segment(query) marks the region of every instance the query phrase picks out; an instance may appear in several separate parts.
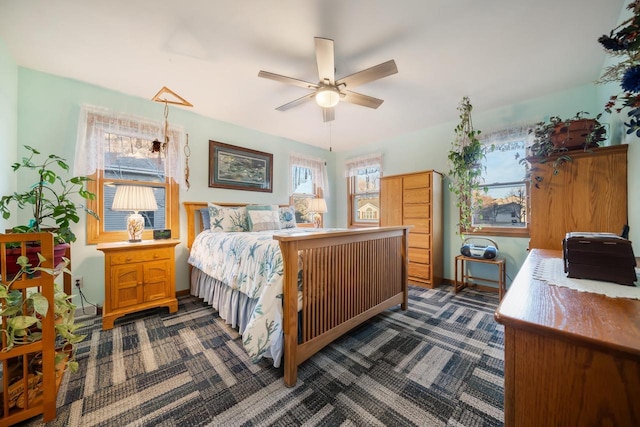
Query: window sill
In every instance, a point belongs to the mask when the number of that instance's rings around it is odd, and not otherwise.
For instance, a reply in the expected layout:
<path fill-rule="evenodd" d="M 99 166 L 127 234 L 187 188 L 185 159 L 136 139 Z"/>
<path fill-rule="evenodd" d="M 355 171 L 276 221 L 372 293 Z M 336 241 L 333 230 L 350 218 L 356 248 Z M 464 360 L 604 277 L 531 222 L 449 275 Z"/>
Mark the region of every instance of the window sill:
<path fill-rule="evenodd" d="M 348 228 L 370 228 L 377 227 L 381 226 L 379 224 L 365 223 L 353 223 L 349 224 Z"/>
<path fill-rule="evenodd" d="M 530 233 L 528 228 L 514 228 L 502 227 L 498 228 L 494 227 L 483 227 L 479 229 L 472 231 L 463 231 L 464 235 L 491 236 L 518 237 L 526 238 L 530 237 Z"/>

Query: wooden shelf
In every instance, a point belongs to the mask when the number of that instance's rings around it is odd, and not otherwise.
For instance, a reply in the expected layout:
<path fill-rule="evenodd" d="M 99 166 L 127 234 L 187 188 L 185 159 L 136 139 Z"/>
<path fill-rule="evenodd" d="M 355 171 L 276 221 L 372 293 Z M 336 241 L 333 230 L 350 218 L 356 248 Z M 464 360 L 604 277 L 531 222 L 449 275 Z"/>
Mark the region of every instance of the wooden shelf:
<path fill-rule="evenodd" d="M 56 407 L 57 385 L 55 370 L 55 353 L 54 304 L 54 277 L 43 273 L 39 277 L 31 278 L 24 276 L 10 288 L 26 293 L 28 288 L 36 287 L 49 302 L 48 314 L 42 318 L 42 340 L 27 344 L 17 345 L 7 351 L 0 351 L 0 360 L 3 372 L 1 391 L 2 395 L 2 406 L 0 410 L 0 425 L 12 425 L 42 414 L 44 423 L 56 419 Z M 26 253 L 27 242 L 39 242 L 41 246 L 39 252 L 46 258 L 41 267 L 53 268 L 54 252 L 53 233 L 29 233 L 27 234 L 0 234 L 0 269 L 1 283 L 5 285 L 9 283 L 7 271 L 7 254 L 5 248 L 7 243 L 17 243 L 21 245 L 22 253 Z M 42 358 L 41 374 L 29 371 L 30 361 L 41 352 Z M 3 349 L 7 346 L 6 334 L 2 334 L 1 345 Z M 6 320 L 2 318 L 2 327 L 6 329 Z M 34 375 L 42 377 L 34 380 Z M 16 396 L 16 389 L 21 391 Z M 10 390 L 14 393 L 12 398 Z"/>

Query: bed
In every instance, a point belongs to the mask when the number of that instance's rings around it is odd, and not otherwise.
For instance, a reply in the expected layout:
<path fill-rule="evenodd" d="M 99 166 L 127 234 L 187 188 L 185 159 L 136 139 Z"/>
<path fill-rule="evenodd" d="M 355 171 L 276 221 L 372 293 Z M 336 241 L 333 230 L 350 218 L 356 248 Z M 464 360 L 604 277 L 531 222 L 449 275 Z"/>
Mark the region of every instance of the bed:
<path fill-rule="evenodd" d="M 297 367 L 324 347 L 345 333 L 383 311 L 397 305 L 406 311 L 408 302 L 407 263 L 408 227 L 402 226 L 359 229 L 320 229 L 296 228 L 267 232 L 213 233 L 204 229 L 199 211 L 208 207 L 208 202 L 184 202 L 188 220 L 188 233 L 189 263 L 191 267 L 191 293 L 217 305 L 220 316 L 233 326 L 237 326 L 243 337 L 243 344 L 253 360 L 266 356 L 273 358 L 276 367 L 283 358 L 285 385 L 293 387 L 297 380 Z M 237 277 L 245 277 L 242 268 L 231 261 L 229 253 L 240 265 L 261 251 L 272 257 L 262 284 L 238 285 Z M 232 249 L 233 239 L 241 239 L 240 249 Z M 216 251 L 225 257 L 222 261 L 211 258 Z M 235 207 L 244 205 L 221 203 L 220 206 Z M 258 243 L 250 243 L 250 239 L 258 239 L 261 249 L 256 249 Z M 241 254 L 245 249 L 245 259 Z"/>

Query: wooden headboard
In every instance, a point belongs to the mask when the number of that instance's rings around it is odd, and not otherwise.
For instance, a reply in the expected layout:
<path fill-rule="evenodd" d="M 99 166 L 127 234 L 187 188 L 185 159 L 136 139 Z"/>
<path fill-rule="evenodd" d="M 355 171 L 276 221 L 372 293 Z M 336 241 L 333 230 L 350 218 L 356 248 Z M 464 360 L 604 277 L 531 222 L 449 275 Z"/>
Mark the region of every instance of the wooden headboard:
<path fill-rule="evenodd" d="M 183 202 L 187 213 L 187 247 L 190 249 L 193 242 L 197 234 L 203 231 L 204 227 L 201 221 L 201 218 L 199 210 L 208 207 L 208 202 Z M 216 205 L 226 207 L 240 207 L 249 205 L 251 203 L 222 203 L 214 202 Z M 286 204 L 281 204 L 277 206 L 283 207 L 290 206 Z"/>

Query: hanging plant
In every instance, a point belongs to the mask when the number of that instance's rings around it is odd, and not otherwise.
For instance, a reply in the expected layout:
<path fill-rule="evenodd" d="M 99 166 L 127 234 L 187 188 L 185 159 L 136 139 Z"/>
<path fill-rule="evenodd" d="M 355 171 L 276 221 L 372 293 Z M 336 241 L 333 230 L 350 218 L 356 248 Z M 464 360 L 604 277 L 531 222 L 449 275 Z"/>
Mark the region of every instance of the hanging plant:
<path fill-rule="evenodd" d="M 482 206 L 481 189 L 486 190 L 482 185 L 482 175 L 483 169 L 482 162 L 485 158 L 485 148 L 478 138 L 482 131 L 474 129 L 471 116 L 472 106 L 468 97 L 463 97 L 458 107 L 460 122 L 455 129 L 455 137 L 448 155 L 449 165 L 450 190 L 457 198 L 456 204 L 460 212 L 459 230 L 457 234 L 464 238 L 463 232 L 472 230 L 472 215 L 474 210 Z"/>

